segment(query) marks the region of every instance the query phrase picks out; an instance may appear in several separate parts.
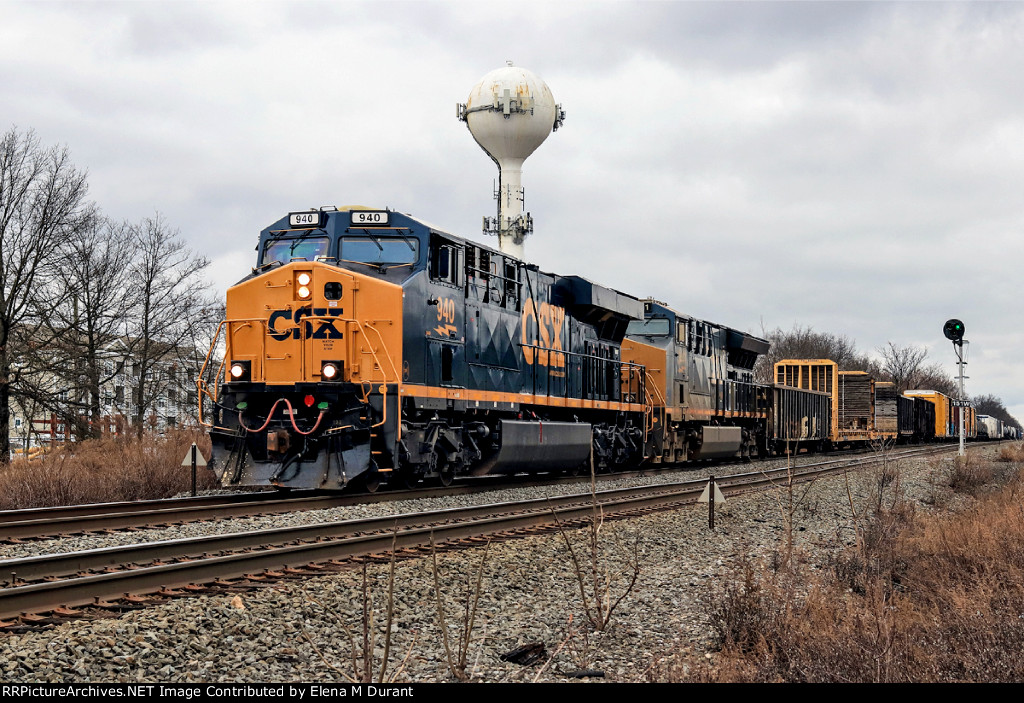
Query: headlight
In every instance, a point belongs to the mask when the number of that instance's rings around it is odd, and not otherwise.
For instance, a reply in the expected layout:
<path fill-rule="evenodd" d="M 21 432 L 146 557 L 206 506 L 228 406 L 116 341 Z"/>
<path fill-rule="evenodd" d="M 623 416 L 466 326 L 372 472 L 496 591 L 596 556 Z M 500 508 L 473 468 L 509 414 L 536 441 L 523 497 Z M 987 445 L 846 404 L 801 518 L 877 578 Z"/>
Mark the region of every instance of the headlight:
<path fill-rule="evenodd" d="M 311 272 L 306 271 L 296 272 L 295 281 L 297 285 L 295 293 L 298 298 L 304 300 L 311 298 L 311 291 L 310 287 L 312 280 L 312 276 Z"/>
<path fill-rule="evenodd" d="M 323 381 L 340 381 L 342 376 L 343 363 L 339 361 L 324 361 L 321 367 L 321 377 Z"/>
<path fill-rule="evenodd" d="M 251 377 L 251 361 L 247 360 L 233 360 L 230 365 L 229 370 L 229 374 L 232 381 L 248 381 Z"/>

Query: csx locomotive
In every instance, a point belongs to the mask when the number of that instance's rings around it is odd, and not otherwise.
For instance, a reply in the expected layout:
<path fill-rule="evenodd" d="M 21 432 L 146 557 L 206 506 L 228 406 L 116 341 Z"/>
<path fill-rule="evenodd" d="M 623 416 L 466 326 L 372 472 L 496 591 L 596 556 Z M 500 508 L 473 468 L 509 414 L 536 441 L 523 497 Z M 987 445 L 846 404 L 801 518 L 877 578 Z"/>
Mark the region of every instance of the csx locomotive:
<path fill-rule="evenodd" d="M 291 213 L 261 232 L 255 269 L 227 292 L 224 366 L 210 385 L 200 380 L 200 397 L 212 402 L 213 459 L 224 485 L 339 489 L 352 484 L 374 489 L 383 482 L 407 486 L 429 478 L 447 485 L 456 475 L 580 469 L 592 460 L 598 470 L 655 461 L 751 455 L 787 433 L 767 429 L 779 402 L 767 387 L 753 385 L 752 365 L 769 347 L 763 339 L 681 314 L 654 300 L 642 300 L 578 277 L 552 274 L 488 247 L 452 235 L 415 218 L 389 210 L 349 207 Z"/>

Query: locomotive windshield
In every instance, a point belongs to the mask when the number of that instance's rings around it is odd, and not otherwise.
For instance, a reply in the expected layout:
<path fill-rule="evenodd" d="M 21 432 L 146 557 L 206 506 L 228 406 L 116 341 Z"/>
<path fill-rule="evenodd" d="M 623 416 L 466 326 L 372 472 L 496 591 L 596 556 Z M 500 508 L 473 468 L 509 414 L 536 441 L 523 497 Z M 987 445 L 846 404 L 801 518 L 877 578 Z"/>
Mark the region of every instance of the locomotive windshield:
<path fill-rule="evenodd" d="M 361 263 L 377 266 L 388 265 L 415 264 L 418 257 L 418 241 L 408 237 L 350 236 L 342 238 L 341 249 L 341 259 L 348 262 Z"/>
<path fill-rule="evenodd" d="M 285 264 L 296 260 L 313 261 L 320 257 L 328 256 L 329 242 L 329 237 L 304 237 L 306 238 L 284 239 L 271 242 L 265 246 L 261 266 L 266 266 L 271 263 L 278 262 Z"/>
<path fill-rule="evenodd" d="M 667 336 L 670 332 L 670 321 L 665 318 L 650 318 L 643 320 L 633 320 L 628 323 L 626 334 L 638 336 Z"/>

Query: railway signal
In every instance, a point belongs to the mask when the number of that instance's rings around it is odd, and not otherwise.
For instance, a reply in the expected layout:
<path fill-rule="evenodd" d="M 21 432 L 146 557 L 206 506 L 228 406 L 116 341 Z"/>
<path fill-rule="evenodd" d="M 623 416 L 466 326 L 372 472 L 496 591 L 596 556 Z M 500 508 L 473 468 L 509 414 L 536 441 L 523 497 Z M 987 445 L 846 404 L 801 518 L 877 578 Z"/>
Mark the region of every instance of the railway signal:
<path fill-rule="evenodd" d="M 965 332 L 965 328 L 963 322 L 957 319 L 950 319 L 944 324 L 943 332 L 946 338 L 957 344 L 961 343 Z"/>
<path fill-rule="evenodd" d="M 967 363 L 965 358 L 966 354 L 964 346 L 966 342 L 963 338 L 965 331 L 965 325 L 961 320 L 953 318 L 947 321 L 943 328 L 944 337 L 952 341 L 958 359 L 957 364 L 959 368 L 959 401 L 966 404 L 967 399 L 965 393 L 964 382 L 965 378 L 964 369 Z M 961 407 L 959 414 L 959 456 L 965 456 L 965 423 L 966 407 Z"/>

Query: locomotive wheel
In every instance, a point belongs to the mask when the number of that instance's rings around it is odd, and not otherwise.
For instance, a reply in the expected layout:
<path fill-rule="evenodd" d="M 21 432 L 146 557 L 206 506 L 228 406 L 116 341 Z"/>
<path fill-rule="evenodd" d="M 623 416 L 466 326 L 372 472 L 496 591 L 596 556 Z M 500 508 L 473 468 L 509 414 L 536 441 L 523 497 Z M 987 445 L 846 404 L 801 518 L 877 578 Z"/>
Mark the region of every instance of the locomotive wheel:
<path fill-rule="evenodd" d="M 444 487 L 450 486 L 454 478 L 455 473 L 453 468 L 449 465 L 447 459 L 443 456 L 435 449 L 431 454 L 428 460 L 428 473 L 436 473 L 435 481 Z"/>
<path fill-rule="evenodd" d="M 454 478 L 454 470 L 448 467 L 444 467 L 439 471 L 438 480 L 441 486 L 446 487 L 450 486 Z"/>
<path fill-rule="evenodd" d="M 381 484 L 381 478 L 379 473 L 375 470 L 371 470 L 366 473 L 361 482 L 361 488 L 369 493 L 376 493 Z"/>
<path fill-rule="evenodd" d="M 413 489 L 417 487 L 420 481 L 419 477 L 410 470 L 401 470 L 397 475 L 394 488 L 399 489 Z"/>

